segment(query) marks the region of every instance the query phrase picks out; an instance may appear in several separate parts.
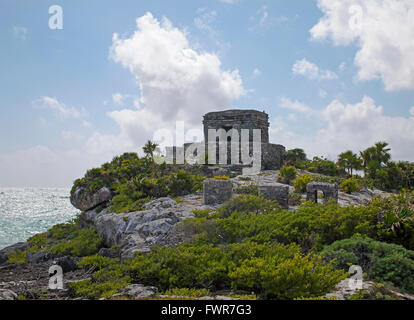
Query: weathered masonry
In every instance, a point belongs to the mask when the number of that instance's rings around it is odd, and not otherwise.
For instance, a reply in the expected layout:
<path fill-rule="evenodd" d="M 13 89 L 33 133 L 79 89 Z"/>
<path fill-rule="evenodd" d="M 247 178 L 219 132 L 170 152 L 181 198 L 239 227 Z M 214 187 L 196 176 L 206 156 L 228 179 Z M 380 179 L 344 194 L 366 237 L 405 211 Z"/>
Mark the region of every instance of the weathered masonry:
<path fill-rule="evenodd" d="M 281 145 L 269 143 L 269 118 L 266 113 L 255 110 L 229 110 L 220 112 L 212 112 L 205 115 L 203 120 L 204 130 L 204 142 L 198 144 L 194 156 L 200 155 L 201 151 L 208 155 L 209 159 L 209 164 L 234 165 L 246 165 L 246 154 L 250 157 L 254 156 L 255 147 L 260 150 L 261 158 L 261 169 L 266 170 L 273 170 L 280 169 L 283 165 L 285 154 L 285 147 Z M 187 154 L 190 147 L 194 148 L 194 144 L 184 144 L 184 150 L 175 147 L 174 154 L 175 158 L 180 152 Z M 211 154 L 211 145 L 215 146 L 215 154 Z M 220 149 L 222 154 L 226 157 L 220 157 Z"/>
<path fill-rule="evenodd" d="M 322 191 L 324 196 L 323 201 L 326 202 L 330 200 L 330 199 L 334 199 L 335 202 L 338 202 L 338 185 L 334 184 L 318 182 L 312 182 L 308 184 L 306 189 L 307 193 L 307 199 L 308 201 L 312 201 L 316 203 L 318 202 L 318 191 Z"/>

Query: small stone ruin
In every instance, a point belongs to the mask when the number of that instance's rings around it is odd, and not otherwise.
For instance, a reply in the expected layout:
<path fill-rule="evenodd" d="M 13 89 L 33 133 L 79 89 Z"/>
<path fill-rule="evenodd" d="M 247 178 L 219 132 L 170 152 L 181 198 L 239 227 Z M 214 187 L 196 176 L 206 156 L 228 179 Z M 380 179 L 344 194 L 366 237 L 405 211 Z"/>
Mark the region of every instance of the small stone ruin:
<path fill-rule="evenodd" d="M 337 204 L 338 200 L 338 185 L 334 184 L 319 182 L 312 182 L 308 184 L 306 189 L 307 193 L 307 200 L 316 203 L 318 202 L 318 191 L 322 191 L 324 195 L 323 201 L 326 202 L 330 200 L 330 199 L 334 199 Z"/>
<path fill-rule="evenodd" d="M 204 205 L 211 205 L 222 204 L 231 199 L 233 195 L 233 185 L 231 180 L 209 179 L 204 181 L 203 189 Z"/>
<path fill-rule="evenodd" d="M 260 185 L 259 188 L 259 195 L 262 194 L 265 199 L 269 200 L 273 200 L 278 202 L 282 208 L 287 209 L 288 209 L 289 205 L 289 186 L 277 183 L 273 183 L 275 184 Z"/>

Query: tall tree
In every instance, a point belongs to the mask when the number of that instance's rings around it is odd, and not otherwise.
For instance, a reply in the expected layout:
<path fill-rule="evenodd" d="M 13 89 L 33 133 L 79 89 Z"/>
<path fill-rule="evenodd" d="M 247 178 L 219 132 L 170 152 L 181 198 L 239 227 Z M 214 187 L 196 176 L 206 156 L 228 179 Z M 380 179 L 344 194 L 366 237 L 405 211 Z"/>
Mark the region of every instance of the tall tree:
<path fill-rule="evenodd" d="M 363 167 L 365 174 L 370 176 L 370 177 L 374 178 L 377 172 L 387 164 L 391 160 L 390 148 L 387 148 L 389 144 L 386 142 L 378 142 L 373 146 L 368 148 L 360 153 L 361 158 L 363 163 Z"/>
<path fill-rule="evenodd" d="M 348 175 L 353 175 L 353 170 L 360 170 L 362 167 L 362 162 L 360 158 L 350 150 L 340 154 L 338 157 L 337 165 L 342 169 L 343 169 L 347 171 Z"/>
<path fill-rule="evenodd" d="M 158 146 L 158 144 L 151 142 L 153 141 L 148 140 L 144 147 L 143 146 L 143 150 L 147 158 L 150 158 L 152 163 L 153 173 L 154 175 L 156 172 L 156 168 L 154 158 L 154 152 Z"/>
<path fill-rule="evenodd" d="M 307 160 L 307 156 L 304 150 L 302 149 L 297 148 L 295 149 L 294 149 L 287 151 L 286 156 L 286 165 L 291 166 L 295 166 L 297 167 L 300 162 L 305 161 Z"/>

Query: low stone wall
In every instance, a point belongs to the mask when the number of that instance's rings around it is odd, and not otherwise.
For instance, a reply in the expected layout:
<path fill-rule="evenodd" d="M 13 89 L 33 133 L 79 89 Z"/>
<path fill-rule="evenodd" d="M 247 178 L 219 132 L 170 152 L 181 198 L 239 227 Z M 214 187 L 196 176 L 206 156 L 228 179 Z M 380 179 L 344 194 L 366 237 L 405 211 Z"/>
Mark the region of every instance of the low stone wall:
<path fill-rule="evenodd" d="M 263 195 L 265 199 L 277 201 L 282 207 L 283 208 L 288 209 L 289 205 L 289 186 L 281 184 L 276 183 L 274 184 L 260 185 L 259 188 L 259 194 Z"/>
<path fill-rule="evenodd" d="M 322 191 L 324 195 L 324 200 L 322 201 L 326 202 L 334 198 L 335 202 L 338 202 L 338 185 L 334 184 L 319 182 L 312 182 L 307 185 L 306 191 L 307 189 L 307 199 L 308 201 L 312 201 L 316 203 L 318 202 L 317 197 L 317 195 L 318 191 Z"/>
<path fill-rule="evenodd" d="M 223 203 L 232 198 L 233 193 L 232 189 L 233 185 L 231 180 L 208 179 L 204 181 L 203 192 L 204 200 L 204 204 L 207 205 L 223 204 Z"/>

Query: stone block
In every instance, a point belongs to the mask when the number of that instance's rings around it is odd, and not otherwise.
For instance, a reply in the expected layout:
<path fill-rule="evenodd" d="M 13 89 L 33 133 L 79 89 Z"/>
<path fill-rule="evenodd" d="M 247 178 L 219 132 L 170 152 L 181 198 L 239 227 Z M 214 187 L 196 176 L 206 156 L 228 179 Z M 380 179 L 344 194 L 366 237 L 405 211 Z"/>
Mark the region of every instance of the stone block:
<path fill-rule="evenodd" d="M 324 200 L 322 201 L 326 202 L 332 199 L 334 199 L 337 204 L 338 200 L 338 185 L 334 184 L 319 182 L 312 182 L 307 185 L 306 191 L 307 189 L 307 199 L 308 201 L 312 201 L 316 203 L 318 202 L 317 197 L 318 191 L 322 191 L 324 195 Z"/>
<path fill-rule="evenodd" d="M 208 179 L 204 181 L 203 189 L 204 201 L 205 205 L 222 204 L 228 200 L 232 198 L 233 193 L 232 188 L 233 187 L 232 182 L 229 180 Z"/>
<path fill-rule="evenodd" d="M 259 194 L 263 195 L 265 199 L 277 201 L 283 208 L 287 209 L 289 205 L 289 186 L 281 184 L 275 183 L 274 184 L 260 185 L 259 188 Z"/>

